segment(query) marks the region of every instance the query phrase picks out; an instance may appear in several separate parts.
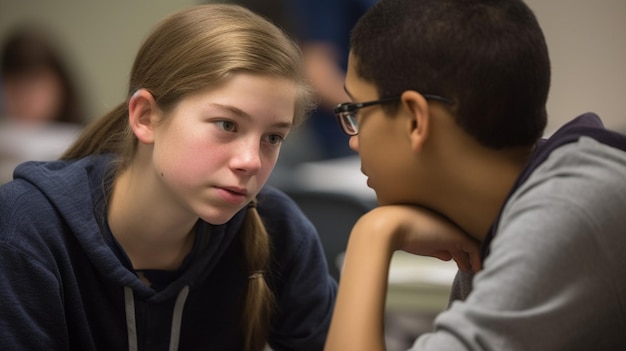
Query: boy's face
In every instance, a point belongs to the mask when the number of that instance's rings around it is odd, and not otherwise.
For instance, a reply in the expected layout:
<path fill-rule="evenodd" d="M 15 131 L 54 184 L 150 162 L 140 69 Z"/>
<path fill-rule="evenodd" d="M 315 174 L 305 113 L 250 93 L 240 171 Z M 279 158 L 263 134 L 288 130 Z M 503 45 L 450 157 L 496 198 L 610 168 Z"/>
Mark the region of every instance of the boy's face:
<path fill-rule="evenodd" d="M 368 178 L 367 185 L 375 191 L 380 205 L 403 203 L 415 203 L 416 199 L 413 193 L 417 179 L 416 157 L 411 147 L 410 133 L 411 121 L 408 111 L 402 106 L 396 116 L 387 116 L 381 105 L 374 105 L 359 109 L 357 116 L 359 132 L 356 136 L 352 136 L 349 141 L 350 147 L 358 153 L 361 159 L 361 170 Z M 345 89 L 353 102 L 363 102 L 375 100 L 380 98 L 374 85 L 358 76 L 356 69 L 356 58 L 350 53 L 345 84 Z"/>

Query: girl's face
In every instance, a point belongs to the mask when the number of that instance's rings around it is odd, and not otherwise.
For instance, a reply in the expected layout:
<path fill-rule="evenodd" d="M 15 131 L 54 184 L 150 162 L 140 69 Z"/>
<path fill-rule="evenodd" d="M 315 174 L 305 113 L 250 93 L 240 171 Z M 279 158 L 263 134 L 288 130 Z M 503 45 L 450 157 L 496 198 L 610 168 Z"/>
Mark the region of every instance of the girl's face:
<path fill-rule="evenodd" d="M 226 222 L 238 211 L 255 197 L 267 180 L 277 161 L 282 142 L 289 132 L 292 125 L 296 95 L 296 83 L 283 78 L 242 73 L 235 76 L 217 87 L 190 96 L 182 100 L 164 120 L 154 126 L 154 138 L 152 158 L 152 165 L 157 181 L 163 189 L 167 197 L 184 210 L 212 224 L 221 224 Z"/>

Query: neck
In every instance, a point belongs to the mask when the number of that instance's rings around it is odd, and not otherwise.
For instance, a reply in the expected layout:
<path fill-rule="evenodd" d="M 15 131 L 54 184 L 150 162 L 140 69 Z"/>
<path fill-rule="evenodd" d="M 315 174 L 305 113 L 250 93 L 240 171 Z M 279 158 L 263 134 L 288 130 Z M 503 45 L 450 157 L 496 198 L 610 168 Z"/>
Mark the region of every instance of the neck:
<path fill-rule="evenodd" d="M 446 199 L 445 214 L 473 237 L 480 241 L 484 239 L 503 206 L 512 187 L 526 163 L 527 157 L 522 155 L 516 155 L 515 151 L 506 152 L 502 155 L 492 155 L 473 160 L 470 158 L 458 163 L 457 171 L 453 173 L 456 178 L 451 184 L 456 184 L 447 188 L 442 199 Z"/>
<path fill-rule="evenodd" d="M 527 163 L 532 151 L 531 147 L 522 147 L 496 150 L 484 147 L 456 126 L 455 122 L 450 119 L 440 118 L 438 123 L 447 123 L 446 133 L 438 133 L 435 143 L 433 155 L 435 160 L 442 160 L 432 164 L 439 168 L 439 172 L 432 172 L 434 178 L 429 180 L 434 185 L 428 198 L 433 199 L 432 208 L 442 213 L 462 228 L 470 235 L 478 240 L 482 241 L 498 215 L 514 183 Z"/>
<path fill-rule="evenodd" d="M 114 182 L 113 189 L 108 209 L 108 222 L 113 235 L 127 254 L 135 269 L 154 269 L 173 270 L 179 267 L 191 249 L 194 239 L 193 228 L 198 218 L 177 211 L 167 205 L 172 201 L 162 198 L 155 183 L 149 174 L 144 174 L 132 166 L 128 169 L 121 172 Z"/>

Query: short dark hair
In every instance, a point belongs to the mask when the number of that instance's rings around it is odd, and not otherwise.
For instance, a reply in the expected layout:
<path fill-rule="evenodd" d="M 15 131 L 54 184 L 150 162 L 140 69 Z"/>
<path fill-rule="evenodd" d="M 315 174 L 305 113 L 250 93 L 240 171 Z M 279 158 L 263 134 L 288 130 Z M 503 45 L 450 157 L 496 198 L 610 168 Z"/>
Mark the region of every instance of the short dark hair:
<path fill-rule="evenodd" d="M 496 149 L 508 147 L 532 145 L 541 137 L 547 121 L 546 103 L 550 84 L 550 63 L 544 35 L 531 9 L 522 0 L 379 0 L 359 21 L 351 34 L 351 50 L 356 59 L 356 72 L 362 78 L 373 83 L 382 97 L 399 95 L 407 90 L 440 95 L 453 99 L 455 103 L 451 108 L 458 124 L 483 145 Z"/>

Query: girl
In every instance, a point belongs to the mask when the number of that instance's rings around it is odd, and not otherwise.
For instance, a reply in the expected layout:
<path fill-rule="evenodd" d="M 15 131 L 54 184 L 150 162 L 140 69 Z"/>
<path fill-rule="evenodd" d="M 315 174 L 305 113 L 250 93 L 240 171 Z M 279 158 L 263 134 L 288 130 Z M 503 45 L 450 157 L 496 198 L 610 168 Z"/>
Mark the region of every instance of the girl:
<path fill-rule="evenodd" d="M 281 143 L 310 105 L 310 93 L 303 82 L 298 47 L 273 25 L 239 6 L 213 4 L 194 7 L 172 15 L 161 22 L 141 47 L 132 69 L 127 100 L 88 128 L 58 162 L 22 164 L 16 171 L 16 179 L 0 188 L 0 280 L 2 311 L 0 315 L 0 349 L 159 350 L 260 350 L 268 343 L 275 350 L 317 350 L 323 347 L 336 292 L 336 283 L 330 278 L 315 229 L 290 199 L 276 189 L 262 188 L 278 158 Z"/>

